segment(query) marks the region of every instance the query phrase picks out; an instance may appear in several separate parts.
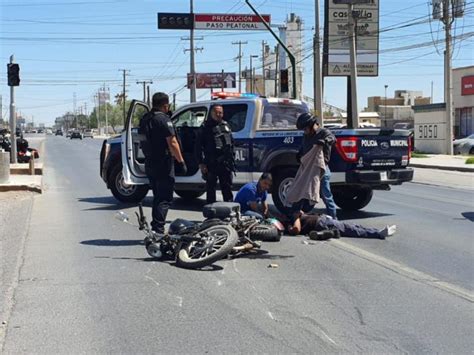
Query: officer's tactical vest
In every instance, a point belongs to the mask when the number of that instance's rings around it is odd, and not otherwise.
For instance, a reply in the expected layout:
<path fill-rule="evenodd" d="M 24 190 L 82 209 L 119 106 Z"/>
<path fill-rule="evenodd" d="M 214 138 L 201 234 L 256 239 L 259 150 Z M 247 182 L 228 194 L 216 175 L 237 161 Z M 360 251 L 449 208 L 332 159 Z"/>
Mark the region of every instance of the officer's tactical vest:
<path fill-rule="evenodd" d="M 228 124 L 227 123 L 223 123 L 218 125 L 213 128 L 214 143 L 215 143 L 216 150 L 221 152 L 223 151 L 230 150 L 232 146 L 232 133 L 230 128 Z"/>

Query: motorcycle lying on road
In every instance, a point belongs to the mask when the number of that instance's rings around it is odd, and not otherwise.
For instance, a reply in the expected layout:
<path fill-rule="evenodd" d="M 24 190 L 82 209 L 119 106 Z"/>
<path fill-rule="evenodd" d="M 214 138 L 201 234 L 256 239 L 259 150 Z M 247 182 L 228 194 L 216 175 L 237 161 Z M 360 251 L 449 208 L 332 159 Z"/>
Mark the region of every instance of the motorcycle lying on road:
<path fill-rule="evenodd" d="M 146 249 L 149 255 L 158 259 L 174 259 L 177 266 L 185 268 L 198 269 L 209 265 L 230 255 L 236 255 L 256 249 L 259 249 L 261 245 L 260 241 L 279 241 L 283 232 L 282 226 L 275 221 L 260 222 L 254 217 L 240 216 L 240 204 L 227 202 L 219 203 L 220 202 L 204 206 L 203 214 L 206 219 L 202 222 L 194 222 L 179 218 L 171 223 L 167 234 L 158 234 L 151 229 L 144 215 L 142 205 L 139 205 L 139 213 L 136 213 L 140 230 L 144 231 L 146 236 L 144 240 Z"/>

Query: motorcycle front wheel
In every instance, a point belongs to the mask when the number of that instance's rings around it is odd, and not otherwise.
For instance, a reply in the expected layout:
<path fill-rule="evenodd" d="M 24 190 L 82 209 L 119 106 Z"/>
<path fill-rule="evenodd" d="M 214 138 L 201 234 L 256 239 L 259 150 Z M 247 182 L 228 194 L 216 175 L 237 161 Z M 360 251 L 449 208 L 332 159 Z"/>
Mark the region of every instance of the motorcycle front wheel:
<path fill-rule="evenodd" d="M 231 252 L 233 247 L 238 243 L 238 234 L 234 228 L 228 225 L 215 225 L 204 230 L 199 234 L 204 235 L 200 241 L 190 243 L 180 250 L 178 254 L 176 263 L 179 267 L 196 269 L 210 265 L 226 256 Z"/>

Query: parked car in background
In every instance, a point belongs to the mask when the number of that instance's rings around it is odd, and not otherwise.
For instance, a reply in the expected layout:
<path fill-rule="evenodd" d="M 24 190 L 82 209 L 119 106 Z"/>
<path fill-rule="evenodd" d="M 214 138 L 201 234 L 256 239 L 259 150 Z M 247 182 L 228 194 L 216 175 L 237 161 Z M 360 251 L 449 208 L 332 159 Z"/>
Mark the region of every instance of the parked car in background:
<path fill-rule="evenodd" d="M 469 154 L 470 155 L 474 155 L 474 134 L 472 134 L 464 138 L 460 139 L 458 139 L 453 141 L 453 150 L 454 154 L 461 154 L 465 155 Z"/>
<path fill-rule="evenodd" d="M 59 130 L 56 130 L 55 135 L 57 136 L 60 135 L 58 136 L 63 136 L 63 131 L 61 129 L 57 129 Z"/>
<path fill-rule="evenodd" d="M 85 129 L 83 133 L 83 137 L 86 138 L 93 138 L 94 134 L 92 129 Z"/>
<path fill-rule="evenodd" d="M 73 131 L 71 134 L 70 138 L 71 140 L 74 139 L 81 139 L 81 141 L 83 137 L 81 132 L 79 131 Z"/>
<path fill-rule="evenodd" d="M 67 130 L 66 134 L 66 138 L 70 138 L 73 131 L 74 130 Z"/>
<path fill-rule="evenodd" d="M 52 135 L 53 133 L 51 129 L 46 129 L 46 134 L 48 135 Z"/>

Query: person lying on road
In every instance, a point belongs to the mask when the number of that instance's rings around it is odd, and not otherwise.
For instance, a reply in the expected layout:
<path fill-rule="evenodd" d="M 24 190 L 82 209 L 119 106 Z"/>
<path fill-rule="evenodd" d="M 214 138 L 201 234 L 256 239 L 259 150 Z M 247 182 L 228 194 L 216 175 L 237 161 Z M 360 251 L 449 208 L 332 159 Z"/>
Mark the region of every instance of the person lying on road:
<path fill-rule="evenodd" d="M 329 216 L 324 214 L 310 214 L 302 213 L 299 218 L 296 219 L 293 224 L 290 223 L 288 227 L 288 232 L 292 235 L 308 235 L 310 239 L 321 240 L 329 239 L 330 237 L 340 235 L 344 237 L 376 238 L 383 239 L 391 236 L 396 233 L 397 228 L 396 225 L 389 225 L 380 230 L 375 228 L 367 227 L 352 223 L 336 220 Z M 317 232 L 335 230 L 340 233 L 319 233 Z"/>
<path fill-rule="evenodd" d="M 241 211 L 243 215 L 256 217 L 261 220 L 269 217 L 269 209 L 267 201 L 266 203 L 267 196 L 272 184 L 272 177 L 270 173 L 263 173 L 257 182 L 249 182 L 240 189 L 235 198 L 235 202 L 239 203 L 241 207 Z"/>

